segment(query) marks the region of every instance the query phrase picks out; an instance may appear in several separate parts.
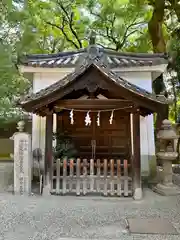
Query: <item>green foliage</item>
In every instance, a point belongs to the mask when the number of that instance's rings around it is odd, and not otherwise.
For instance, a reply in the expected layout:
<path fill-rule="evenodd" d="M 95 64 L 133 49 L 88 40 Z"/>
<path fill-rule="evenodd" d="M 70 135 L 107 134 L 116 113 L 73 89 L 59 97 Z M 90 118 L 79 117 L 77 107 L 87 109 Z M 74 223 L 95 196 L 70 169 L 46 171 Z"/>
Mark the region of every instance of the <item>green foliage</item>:
<path fill-rule="evenodd" d="M 0 56 L 1 54 L 0 63 L 0 121 L 1 127 L 5 123 L 15 121 L 19 119 L 22 115 L 20 109 L 14 108 L 16 98 L 28 90 L 29 84 L 28 80 L 23 77 L 19 72 L 17 65 L 18 47 L 18 43 L 20 40 L 19 35 L 19 23 L 22 17 L 19 11 L 15 5 L 13 5 L 17 3 L 14 1 L 1 1 L 1 8 L 3 5 L 0 24 Z"/>
<path fill-rule="evenodd" d="M 53 137 L 55 140 L 56 138 L 57 144 L 53 151 L 55 159 L 63 159 L 64 157 L 73 158 L 77 157 L 77 151 L 75 147 L 71 137 L 65 132 L 62 133 L 58 135 L 56 134 L 55 133 Z"/>
<path fill-rule="evenodd" d="M 145 5 L 139 5 L 134 1 L 128 1 L 124 0 L 124 1 L 115 0 L 108 1 L 110 0 L 104 0 L 102 1 L 90 1 L 88 7 L 90 14 L 94 17 L 94 21 L 92 22 L 92 26 L 96 31 L 98 35 L 98 39 L 100 43 L 102 43 L 107 47 L 112 48 L 116 50 L 126 50 L 131 49 L 131 51 L 137 51 L 137 46 L 141 40 L 142 36 L 147 32 L 147 22 L 144 16 Z M 147 50 L 142 48 L 142 52 Z M 145 12 L 149 12 L 148 10 Z"/>
<path fill-rule="evenodd" d="M 67 0 L 50 0 L 10 1 L 3 0 L 0 5 L 2 14 L 0 20 L 0 52 L 1 56 L 0 63 L 0 122 L 7 121 L 21 117 L 20 111 L 12 111 L 16 98 L 25 93 L 29 89 L 30 84 L 19 72 L 17 65 L 17 58 L 25 53 L 54 53 L 67 49 L 82 48 L 88 46 L 88 39 L 91 29 L 96 30 L 97 42 L 107 47 L 113 48 L 117 50 L 129 49 L 132 51 L 137 51 L 137 45 L 141 46 L 141 51 L 146 44 L 141 44 L 146 38 L 142 41 L 144 32 L 147 32 L 147 26 L 144 25 L 144 8 L 137 5 L 132 1 L 128 1 L 86 0 L 77 0 L 73 1 Z M 143 51 L 148 51 L 146 46 Z"/>
<path fill-rule="evenodd" d="M 28 88 L 29 84 L 28 80 L 24 78 L 23 77 L 19 72 L 16 65 L 13 60 L 12 57 L 13 55 L 10 47 L 2 43 L 0 43 L 0 51 L 1 55 L 0 62 L 0 111 L 0 121 L 1 125 L 4 121 L 10 121 L 14 120 L 19 119 L 20 115 L 19 114 L 19 110 L 14 111 L 13 107 L 15 107 L 15 101 L 18 96 L 19 98 L 21 94 L 26 92 L 27 87 Z"/>
<path fill-rule="evenodd" d="M 17 58 L 25 53 L 56 53 L 64 50 L 77 49 L 87 47 L 91 30 L 96 31 L 96 43 L 108 48 L 120 51 L 143 52 L 152 52 L 153 48 L 148 29 L 148 24 L 153 14 L 157 0 L 70 0 L 25 0 L 2 0 L 0 4 L 0 52 L 1 56 L 0 63 L 0 119 L 4 118 L 6 120 L 12 117 L 12 109 L 14 106 L 15 99 L 28 90 L 30 86 L 29 82 L 21 76 L 17 67 Z M 180 81 L 180 51 L 178 27 L 180 17 L 177 8 L 175 1 L 165 0 L 166 6 L 163 25 L 163 36 L 173 59 L 172 68 L 177 74 L 178 81 Z M 171 80 L 168 84 L 171 89 L 171 95 L 176 95 L 177 105 L 174 102 L 171 109 L 177 108 L 179 99 L 179 91 L 177 87 L 173 88 Z M 166 89 L 162 79 L 158 79 L 153 86 L 156 93 Z M 18 109 L 17 117 L 21 116 Z M 171 117 L 176 117 L 172 113 Z M 175 110 L 170 110 L 171 113 Z"/>
<path fill-rule="evenodd" d="M 37 0 L 31 0 L 23 10 L 10 16 L 17 22 L 21 21 L 20 27 L 22 32 L 19 43 L 19 52 L 38 53 L 52 53 L 61 51 L 65 49 L 82 48 L 88 46 L 88 37 L 92 29 L 95 30 L 97 37 L 97 43 L 107 47 L 119 50 L 125 50 L 138 51 L 138 47 L 143 52 L 151 51 L 150 40 L 147 31 L 147 24 L 152 11 L 143 1 L 131 1 L 126 0 L 122 1 L 116 0 L 78 0 L 74 1 L 66 0 L 53 0 L 49 1 Z"/>

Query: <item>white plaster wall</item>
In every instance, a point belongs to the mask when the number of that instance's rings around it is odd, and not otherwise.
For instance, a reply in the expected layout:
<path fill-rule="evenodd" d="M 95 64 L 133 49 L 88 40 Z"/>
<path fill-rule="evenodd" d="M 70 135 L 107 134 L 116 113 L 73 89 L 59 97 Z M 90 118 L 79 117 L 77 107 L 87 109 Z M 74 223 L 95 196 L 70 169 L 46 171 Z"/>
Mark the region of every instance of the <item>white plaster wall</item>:
<path fill-rule="evenodd" d="M 42 89 L 47 87 L 52 84 L 61 79 L 65 76 L 66 76 L 66 72 L 63 72 L 59 73 L 34 73 L 33 90 L 33 92 L 36 92 Z"/>
<path fill-rule="evenodd" d="M 151 156 L 155 155 L 154 133 L 153 120 L 153 114 L 144 118 L 142 116 L 140 119 L 141 141 L 141 167 L 143 175 L 149 175 L 149 161 L 151 160 Z M 147 90 L 148 91 L 152 92 L 152 87 L 151 72 L 118 72 L 117 71 L 118 75 L 132 83 Z M 45 145 L 45 118 L 41 118 L 35 115 L 33 117 L 33 123 L 32 146 L 33 149 L 39 147 L 44 151 Z M 60 73 L 35 73 L 33 83 L 33 92 L 36 92 L 46 87 L 63 78 L 67 74 L 64 72 Z M 54 128 L 55 131 L 55 125 Z"/>
<path fill-rule="evenodd" d="M 32 126 L 32 149 L 38 148 L 42 148 L 41 149 L 44 155 L 45 145 L 45 126 L 46 118 L 44 117 L 40 117 L 36 115 L 33 115 Z M 47 87 L 52 84 L 61 79 L 66 75 L 66 72 L 61 72 L 63 73 L 34 73 L 33 84 L 33 91 L 34 93 L 37 92 L 42 89 Z M 56 124 L 56 120 L 54 116 L 54 124 L 53 129 L 55 132 Z"/>
<path fill-rule="evenodd" d="M 155 147 L 154 134 L 153 115 L 150 115 L 146 117 L 140 117 L 140 130 L 141 150 L 141 167 L 142 175 L 146 175 L 145 176 L 149 174 L 149 161 L 151 161 L 153 156 L 155 155 Z M 152 92 L 152 83 L 151 72 L 119 72 L 118 75 L 132 83 L 140 87 L 141 87 L 150 92 Z"/>
<path fill-rule="evenodd" d="M 152 83 L 151 72 L 120 72 L 116 72 L 119 76 L 138 86 L 143 88 L 148 91 L 152 92 Z"/>

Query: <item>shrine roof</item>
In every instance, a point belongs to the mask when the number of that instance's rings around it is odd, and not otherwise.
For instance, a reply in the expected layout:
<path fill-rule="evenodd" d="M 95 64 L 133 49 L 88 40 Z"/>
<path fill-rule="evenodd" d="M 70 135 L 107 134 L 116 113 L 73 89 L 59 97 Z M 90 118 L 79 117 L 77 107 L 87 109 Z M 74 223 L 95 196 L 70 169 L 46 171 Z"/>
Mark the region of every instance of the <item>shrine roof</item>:
<path fill-rule="evenodd" d="M 167 54 L 163 54 L 159 53 L 153 54 L 142 53 L 120 52 L 115 51 L 100 47 L 97 45 L 90 45 L 89 47 L 75 51 L 70 51 L 62 52 L 54 54 L 40 54 L 26 55 L 22 57 L 19 61 L 19 65 L 30 66 L 30 67 L 59 68 L 65 67 L 68 68 L 73 68 L 82 63 L 83 59 L 87 57 L 87 56 L 100 58 L 103 63 L 107 65 L 111 68 L 125 67 L 142 66 L 151 66 L 163 64 L 168 64 L 168 58 Z"/>
<path fill-rule="evenodd" d="M 152 102 L 160 104 L 168 104 L 166 98 L 162 98 L 157 96 L 154 94 L 149 92 L 142 88 L 137 86 L 138 85 L 133 84 L 117 75 L 117 74 L 110 70 L 109 67 L 102 63 L 101 59 L 97 57 L 93 59 L 91 59 L 87 57 L 82 64 L 75 68 L 75 70 L 58 81 L 44 89 L 43 89 L 36 93 L 34 93 L 28 96 L 26 96 L 20 100 L 20 104 L 23 108 L 24 107 L 30 103 L 31 107 L 33 104 L 34 106 L 41 101 L 45 99 L 46 105 L 52 103 L 52 102 L 58 100 L 53 96 L 57 95 L 61 99 L 65 93 L 64 89 L 69 86 L 74 82 L 75 82 L 77 78 L 83 75 L 89 68 L 93 66 L 95 68 L 99 71 L 112 82 L 124 89 L 128 90 L 129 92 L 149 100 Z M 61 94 L 54 94 L 58 92 L 61 91 Z"/>

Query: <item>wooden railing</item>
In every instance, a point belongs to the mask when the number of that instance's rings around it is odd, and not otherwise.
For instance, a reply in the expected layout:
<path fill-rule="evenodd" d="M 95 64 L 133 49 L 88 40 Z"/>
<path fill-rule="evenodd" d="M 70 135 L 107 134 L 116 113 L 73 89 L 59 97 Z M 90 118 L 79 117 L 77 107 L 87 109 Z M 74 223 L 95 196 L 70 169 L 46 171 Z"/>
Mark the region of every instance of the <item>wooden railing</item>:
<path fill-rule="evenodd" d="M 79 159 L 75 160 L 71 159 L 70 160 L 64 159 L 62 160 L 58 159 L 55 164 L 53 174 L 53 178 L 51 182 L 51 192 L 55 194 L 61 194 L 74 193 L 77 195 L 85 195 L 89 193 L 97 193 L 102 194 L 105 196 L 111 195 L 112 196 L 132 196 L 132 178 L 128 175 L 130 166 L 127 160 L 115 160 L 113 159 L 109 160 L 105 159 L 103 160 L 98 159 L 96 160 Z"/>

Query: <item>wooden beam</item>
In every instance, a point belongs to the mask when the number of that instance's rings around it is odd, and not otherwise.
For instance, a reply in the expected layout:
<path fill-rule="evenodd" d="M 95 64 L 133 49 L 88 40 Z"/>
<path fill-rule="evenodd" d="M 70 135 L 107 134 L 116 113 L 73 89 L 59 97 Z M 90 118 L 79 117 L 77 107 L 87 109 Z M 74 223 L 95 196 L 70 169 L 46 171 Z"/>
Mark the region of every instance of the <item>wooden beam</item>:
<path fill-rule="evenodd" d="M 136 190 L 138 189 L 138 192 L 140 188 L 141 190 L 141 158 L 140 141 L 140 115 L 139 111 L 134 112 L 136 113 L 132 113 L 132 127 L 133 135 L 132 133 L 133 141 L 133 168 L 132 166 L 133 172 L 133 178 L 134 194 L 136 194 Z"/>
<path fill-rule="evenodd" d="M 49 180 L 51 180 L 52 175 L 51 177 L 52 170 L 51 172 L 52 166 L 53 156 L 52 147 L 53 141 L 52 143 L 53 137 L 53 115 L 54 114 L 50 113 L 46 116 L 46 128 L 45 145 L 45 163 L 44 168 L 45 174 L 44 174 L 45 179 L 44 184 L 46 185 L 50 184 L 48 183 L 48 177 L 47 177 L 48 175 L 50 179 Z"/>
<path fill-rule="evenodd" d="M 75 99 L 71 100 L 61 100 L 57 102 L 54 108 L 55 108 L 57 112 L 58 109 L 68 108 L 69 109 L 86 109 L 91 110 L 105 109 L 124 108 L 129 107 L 129 108 L 133 107 L 133 103 L 132 102 L 127 100 L 113 99 Z"/>
<path fill-rule="evenodd" d="M 122 97 L 131 101 L 137 105 L 143 108 L 147 109 L 151 111 L 151 113 L 157 112 L 165 105 L 156 101 L 157 100 L 150 99 L 144 95 L 133 92 L 130 92 L 128 88 L 124 89 L 120 88 L 119 89 L 117 85 L 117 88 L 114 89 L 114 96 L 118 96 L 118 95 Z"/>

